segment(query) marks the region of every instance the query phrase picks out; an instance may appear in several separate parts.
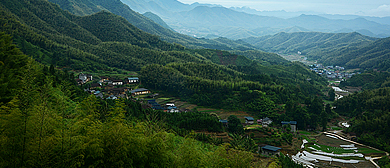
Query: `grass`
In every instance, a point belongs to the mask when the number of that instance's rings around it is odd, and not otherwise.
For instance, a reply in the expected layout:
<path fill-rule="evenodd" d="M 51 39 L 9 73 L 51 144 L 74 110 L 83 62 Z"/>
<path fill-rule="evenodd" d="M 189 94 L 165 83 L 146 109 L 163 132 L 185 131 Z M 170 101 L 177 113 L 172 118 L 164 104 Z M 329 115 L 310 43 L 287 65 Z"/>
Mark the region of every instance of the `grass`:
<path fill-rule="evenodd" d="M 311 135 L 311 133 L 306 131 L 299 130 L 298 132 L 300 133 L 300 134 Z"/>
<path fill-rule="evenodd" d="M 317 140 L 314 138 L 308 138 L 307 136 L 303 135 L 300 136 L 304 139 L 306 139 L 309 143 L 313 143 Z"/>
<path fill-rule="evenodd" d="M 338 147 L 332 147 L 324 145 L 316 144 L 318 145 L 309 145 L 312 147 L 318 150 L 320 150 L 327 153 L 332 153 L 332 152 L 336 154 L 349 153 L 354 153 L 354 151 L 352 150 L 346 150 L 342 148 Z M 318 147 L 319 146 L 321 147 Z"/>
<path fill-rule="evenodd" d="M 344 130 L 342 128 L 335 126 L 331 127 L 333 130 Z"/>
<path fill-rule="evenodd" d="M 359 148 L 358 151 L 360 153 L 366 154 L 375 153 L 385 153 L 385 152 L 372 149 L 366 148 Z"/>
<path fill-rule="evenodd" d="M 198 112 L 212 112 L 219 111 L 214 109 L 212 110 L 203 110 Z"/>

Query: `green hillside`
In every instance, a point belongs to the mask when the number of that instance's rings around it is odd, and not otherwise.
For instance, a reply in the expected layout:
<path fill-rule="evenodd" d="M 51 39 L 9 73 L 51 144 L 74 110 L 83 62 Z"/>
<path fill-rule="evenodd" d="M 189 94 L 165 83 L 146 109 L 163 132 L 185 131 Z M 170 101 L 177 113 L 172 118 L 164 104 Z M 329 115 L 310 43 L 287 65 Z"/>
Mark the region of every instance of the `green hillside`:
<path fill-rule="evenodd" d="M 147 13 L 142 14 L 152 20 L 156 23 L 163 27 L 168 29 L 173 30 L 173 29 L 168 26 L 159 16 L 155 14 L 150 12 L 145 12 Z"/>
<path fill-rule="evenodd" d="M 175 113 L 171 114 L 142 108 L 141 104 L 130 99 L 112 100 L 103 100 L 89 94 L 75 84 L 74 75 L 58 69 L 40 64 L 22 53 L 12 42 L 12 36 L 0 32 L 0 152 L 0 167 L 65 167 L 69 168 L 84 167 L 179 167 L 184 165 L 188 167 L 222 166 L 227 167 L 249 167 L 256 164 L 253 160 L 254 156 L 251 152 L 231 148 L 226 145 L 221 145 L 220 139 L 194 133 L 189 130 L 200 130 L 207 126 L 215 131 L 222 130 L 222 125 L 215 117 L 198 112 L 186 113 Z M 206 142 L 197 141 L 202 135 L 206 138 Z M 189 125 L 192 126 L 179 128 L 178 124 Z M 203 123 L 202 128 L 197 123 Z"/>
<path fill-rule="evenodd" d="M 245 57 L 224 51 L 205 49 L 192 50 L 176 44 L 170 44 L 161 40 L 156 36 L 143 32 L 128 22 L 124 18 L 105 11 L 82 17 L 73 15 L 60 9 L 57 5 L 41 0 L 30 0 L 30 4 L 19 1 L 6 0 L 1 2 L 1 24 L 5 26 L 0 30 L 13 35 L 18 46 L 26 53 L 40 62 L 74 70 L 86 70 L 95 72 L 116 71 L 122 69 L 130 71 L 140 71 L 145 66 L 152 67 L 156 66 L 167 68 L 150 75 L 156 70 L 143 71 L 141 78 L 146 81 L 161 80 L 157 75 L 155 80 L 152 76 L 158 74 L 165 76 L 164 72 L 178 75 L 172 80 L 167 81 L 167 85 L 157 87 L 154 83 L 144 82 L 145 86 L 159 90 L 174 90 L 176 95 L 197 104 L 203 101 L 195 96 L 204 93 L 202 89 L 193 90 L 183 95 L 181 90 L 175 88 L 177 84 L 182 84 L 186 81 L 205 83 L 199 86 L 208 88 L 218 86 L 221 79 L 217 78 L 207 78 L 207 76 L 217 76 L 222 75 L 224 80 L 222 84 L 228 86 L 223 89 L 224 96 L 231 97 L 240 92 L 247 92 L 246 87 L 250 90 L 258 90 L 267 94 L 264 99 L 271 100 L 279 104 L 291 98 L 299 101 L 303 101 L 312 95 L 322 95 L 321 90 L 326 83 L 324 79 L 309 71 L 302 65 L 295 63 L 285 63 L 285 65 L 279 65 L 280 59 L 272 60 L 274 65 L 257 61 L 253 61 Z M 219 103 L 215 106 L 234 109 L 239 107 L 229 106 L 229 101 L 237 102 L 236 104 L 245 104 L 249 99 L 227 99 L 215 98 Z M 255 59 L 270 58 L 275 55 L 263 53 L 259 55 L 251 54 L 247 56 Z M 195 69 L 199 66 L 208 68 L 200 68 L 203 70 L 187 74 L 188 69 Z M 254 107 L 248 107 L 247 109 L 254 112 L 256 111 Z M 172 65 L 185 68 L 172 69 Z M 254 97 L 263 96 L 262 94 L 255 94 Z M 189 91 L 183 87 L 183 92 Z M 248 45 L 242 42 L 243 46 Z"/>
<path fill-rule="evenodd" d="M 383 88 L 371 90 L 367 90 L 359 93 L 355 93 L 339 100 L 335 102 L 336 110 L 340 115 L 344 115 L 352 118 L 351 123 L 350 121 L 351 127 L 348 131 L 356 133 L 358 137 L 357 141 L 386 151 L 390 151 L 390 136 L 389 132 L 390 114 L 390 107 L 388 102 L 390 101 L 390 87 L 383 87 Z"/>
<path fill-rule="evenodd" d="M 218 49 L 229 50 L 242 49 L 239 44 L 231 45 L 233 44 L 228 45 L 218 42 L 211 40 L 203 39 L 199 39 L 184 35 L 176 32 L 164 26 L 165 22 L 163 22 L 160 18 L 156 18 L 156 14 L 154 17 L 156 19 L 150 19 L 143 15 L 133 11 L 130 7 L 124 4 L 119 0 L 85 0 L 81 1 L 69 0 L 48 0 L 51 2 L 55 3 L 59 5 L 61 9 L 66 10 L 76 15 L 81 16 L 91 15 L 102 10 L 108 11 L 120 16 L 124 18 L 133 25 L 138 28 L 142 30 L 151 34 L 159 36 L 159 38 L 170 43 L 175 43 L 180 44 L 186 47 L 193 48 L 205 48 Z M 158 24 L 152 20 L 159 20 L 160 24 Z M 230 43 L 234 43 L 234 41 L 230 41 Z"/>

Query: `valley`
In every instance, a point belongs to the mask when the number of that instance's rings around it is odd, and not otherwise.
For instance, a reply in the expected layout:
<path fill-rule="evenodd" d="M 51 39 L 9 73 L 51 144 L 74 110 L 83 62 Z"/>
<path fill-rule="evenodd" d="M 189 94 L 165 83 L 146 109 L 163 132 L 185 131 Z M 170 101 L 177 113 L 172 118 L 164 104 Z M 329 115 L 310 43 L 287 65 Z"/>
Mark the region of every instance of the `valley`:
<path fill-rule="evenodd" d="M 300 168 L 305 166 L 322 167 L 389 167 L 390 137 L 390 56 L 387 18 L 310 14 L 298 12 L 276 12 L 258 11 L 245 8 L 227 8 L 221 5 L 195 3 L 187 4 L 174 0 L 1 0 L 0 8 L 0 167 L 233 167 Z M 174 30 L 186 30 L 183 35 Z M 269 16 L 273 13 L 283 17 Z"/>

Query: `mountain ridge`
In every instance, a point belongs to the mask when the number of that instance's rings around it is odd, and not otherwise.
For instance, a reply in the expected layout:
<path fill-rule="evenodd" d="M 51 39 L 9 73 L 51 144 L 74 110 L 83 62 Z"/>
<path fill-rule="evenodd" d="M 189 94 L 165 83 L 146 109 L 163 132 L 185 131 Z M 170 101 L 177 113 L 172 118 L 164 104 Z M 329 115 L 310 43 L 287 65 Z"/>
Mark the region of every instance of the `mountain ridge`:
<path fill-rule="evenodd" d="M 389 71 L 390 66 L 388 62 L 390 50 L 385 46 L 389 45 L 390 38 L 384 38 L 380 39 L 362 35 L 356 32 L 350 33 L 326 33 L 312 32 L 286 33 L 282 32 L 272 36 L 270 35 L 256 38 L 254 37 L 243 39 L 242 40 L 265 51 L 286 54 L 295 54 L 299 51 L 310 60 L 314 60 L 327 65 L 334 65 L 345 66 L 349 68 L 359 68 L 368 69 L 376 68 L 385 71 Z"/>
<path fill-rule="evenodd" d="M 263 16 L 252 13 L 245 13 L 239 10 L 233 10 L 236 8 L 231 8 L 207 6 L 197 6 L 190 10 L 184 9 L 180 12 L 166 11 L 168 12 L 154 12 L 158 15 L 172 28 L 180 32 L 191 36 L 204 37 L 211 37 L 215 36 L 226 37 L 232 39 L 246 38 L 252 36 L 272 35 L 276 31 L 265 31 L 258 33 L 251 30 L 268 27 L 275 29 L 284 29 L 290 27 L 301 27 L 310 31 L 318 31 L 330 33 L 342 30 L 348 30 L 348 32 L 358 31 L 367 35 L 377 37 L 386 37 L 390 36 L 390 25 L 381 24 L 365 18 L 354 18 L 349 20 L 337 19 L 332 19 L 318 15 L 307 14 L 302 14 L 298 16 L 284 19 L 270 16 Z M 242 30 L 243 33 L 227 31 L 230 29 Z M 124 2 L 131 6 L 129 2 L 135 0 L 124 0 Z"/>

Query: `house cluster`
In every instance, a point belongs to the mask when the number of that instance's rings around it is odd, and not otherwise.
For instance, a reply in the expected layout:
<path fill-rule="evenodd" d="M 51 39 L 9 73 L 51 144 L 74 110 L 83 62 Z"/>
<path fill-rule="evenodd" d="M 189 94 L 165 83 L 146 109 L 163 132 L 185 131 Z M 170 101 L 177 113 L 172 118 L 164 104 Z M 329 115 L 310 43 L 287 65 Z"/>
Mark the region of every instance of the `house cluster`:
<path fill-rule="evenodd" d="M 310 70 L 311 70 L 322 76 L 327 77 L 325 78 L 336 79 L 346 79 L 350 78 L 357 73 L 353 73 L 341 72 L 346 69 L 345 68 L 340 66 L 326 66 L 326 67 L 321 64 L 315 64 L 310 66 Z"/>
<path fill-rule="evenodd" d="M 135 84 L 139 83 L 139 78 L 137 77 L 130 77 L 123 79 L 125 80 L 113 78 L 105 76 L 100 76 L 100 79 L 95 83 L 87 84 L 88 87 L 84 90 L 90 93 L 95 95 L 97 97 L 102 99 L 106 98 L 107 99 L 116 99 L 123 98 L 127 99 L 132 96 L 141 95 L 151 93 L 148 89 L 142 88 L 135 89 L 133 90 L 128 87 L 123 86 L 129 84 Z M 85 84 L 90 81 L 92 81 L 92 75 L 89 74 L 85 74 L 81 73 L 76 80 L 76 82 L 80 85 Z"/>

